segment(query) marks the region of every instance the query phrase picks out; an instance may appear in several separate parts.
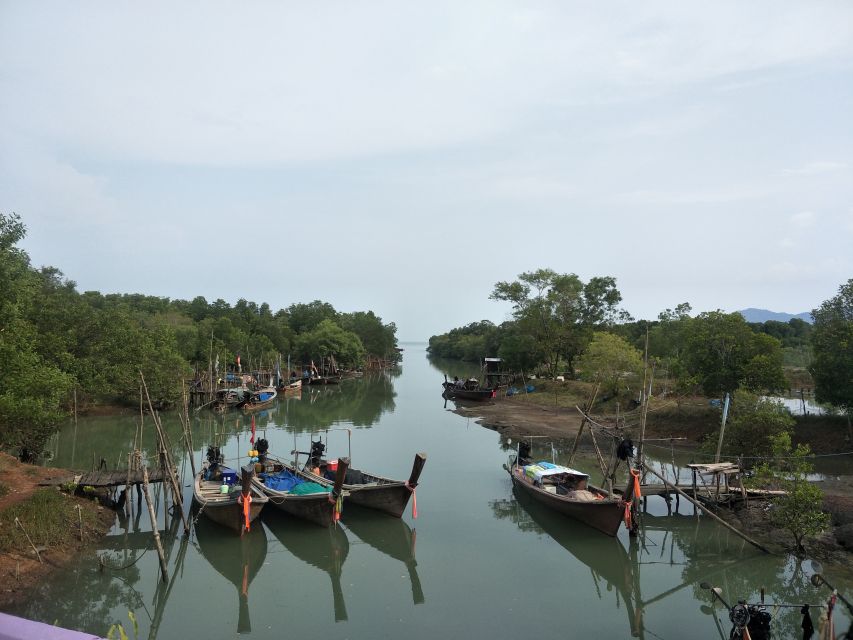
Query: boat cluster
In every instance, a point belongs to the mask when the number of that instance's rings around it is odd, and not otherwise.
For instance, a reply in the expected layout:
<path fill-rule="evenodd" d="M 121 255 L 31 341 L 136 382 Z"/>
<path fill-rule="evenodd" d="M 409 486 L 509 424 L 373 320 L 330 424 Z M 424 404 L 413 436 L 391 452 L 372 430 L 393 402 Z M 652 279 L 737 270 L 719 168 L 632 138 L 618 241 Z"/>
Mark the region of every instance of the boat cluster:
<path fill-rule="evenodd" d="M 249 452 L 249 462 L 238 470 L 226 466 L 219 447 L 208 447 L 206 462 L 194 480 L 194 500 L 201 513 L 213 521 L 241 533 L 249 530 L 252 523 L 268 503 L 291 515 L 327 527 L 339 520 L 345 502 L 382 512 L 400 518 L 411 499 L 415 513 L 415 492 L 426 458 L 424 453 L 416 453 L 409 480 L 397 480 L 351 468 L 348 457 L 328 460 L 324 457 L 325 445 L 322 438 L 312 444 L 307 460 L 300 465 L 297 450 L 295 461 L 287 462 L 270 455 L 268 441 L 260 438 Z"/>

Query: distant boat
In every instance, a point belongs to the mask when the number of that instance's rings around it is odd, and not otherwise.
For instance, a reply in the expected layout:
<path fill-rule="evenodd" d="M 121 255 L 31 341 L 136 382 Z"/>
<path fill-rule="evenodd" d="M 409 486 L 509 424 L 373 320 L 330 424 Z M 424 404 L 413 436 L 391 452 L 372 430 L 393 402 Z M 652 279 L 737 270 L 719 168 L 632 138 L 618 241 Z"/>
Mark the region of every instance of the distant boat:
<path fill-rule="evenodd" d="M 302 387 L 303 382 L 301 378 L 290 379 L 289 383 L 282 380 L 282 381 L 277 388 L 277 392 L 285 394 L 296 394 L 301 393 Z"/>
<path fill-rule="evenodd" d="M 608 496 L 607 492 L 588 483 L 589 475 L 577 470 L 544 461 L 526 464 L 527 460 L 522 456 L 516 455 L 507 468 L 514 487 L 524 492 L 533 499 L 555 511 L 575 519 L 610 536 L 616 536 L 625 516 L 626 503 L 618 496 Z M 626 495 L 632 495 L 629 490 Z"/>
<path fill-rule="evenodd" d="M 242 406 L 244 412 L 253 412 L 271 406 L 277 397 L 277 392 L 275 387 L 270 386 L 268 387 L 263 387 L 251 393 L 250 397 Z"/>
<path fill-rule="evenodd" d="M 210 447 L 208 451 L 208 461 L 194 479 L 193 498 L 204 516 L 241 534 L 251 527 L 251 523 L 256 519 L 268 501 L 263 492 L 253 486 L 254 465 L 247 465 L 241 468 L 239 485 L 237 472 L 221 464 L 221 458 L 218 448 Z M 250 499 L 246 508 L 246 498 Z"/>
<path fill-rule="evenodd" d="M 482 401 L 495 398 L 497 394 L 496 388 L 481 387 L 479 381 L 474 378 L 464 381 L 448 381 L 445 375 L 445 380 L 442 384 L 444 397 L 451 399 L 464 399 L 469 400 Z"/>
<path fill-rule="evenodd" d="M 312 522 L 321 526 L 329 526 L 335 522 L 341 509 L 339 502 L 348 494 L 342 490 L 343 481 L 349 461 L 345 458 L 339 461 L 337 478 L 332 486 L 315 482 L 311 476 L 300 471 L 295 467 L 277 459 L 267 457 L 263 451 L 261 462 L 263 471 L 253 479 L 256 488 L 262 491 L 274 506 L 285 512 Z"/>
<path fill-rule="evenodd" d="M 246 402 L 247 396 L 250 393 L 247 388 L 238 387 L 232 388 L 220 389 L 215 392 L 215 396 L 211 406 L 214 411 L 221 413 L 233 408 L 237 408 L 241 406 Z"/>

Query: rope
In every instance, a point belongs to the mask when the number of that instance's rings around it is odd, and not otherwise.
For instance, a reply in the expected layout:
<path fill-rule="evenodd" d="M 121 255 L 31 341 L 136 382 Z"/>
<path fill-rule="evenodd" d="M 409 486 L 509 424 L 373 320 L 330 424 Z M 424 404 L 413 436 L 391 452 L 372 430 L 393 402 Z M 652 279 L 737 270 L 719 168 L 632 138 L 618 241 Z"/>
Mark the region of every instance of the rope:
<path fill-rule="evenodd" d="M 417 519 L 417 510 L 416 493 L 416 489 L 415 491 L 417 485 L 412 486 L 407 480 L 405 486 L 412 494 L 412 515 L 413 519 Z"/>

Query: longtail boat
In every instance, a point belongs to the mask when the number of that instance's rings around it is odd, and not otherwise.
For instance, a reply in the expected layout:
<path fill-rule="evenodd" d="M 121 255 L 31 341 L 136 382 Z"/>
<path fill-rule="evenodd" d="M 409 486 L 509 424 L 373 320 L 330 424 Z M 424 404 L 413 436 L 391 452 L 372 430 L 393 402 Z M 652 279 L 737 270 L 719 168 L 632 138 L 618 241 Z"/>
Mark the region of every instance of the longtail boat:
<path fill-rule="evenodd" d="M 414 459 L 412 469 L 408 480 L 398 480 L 362 471 L 351 466 L 346 471 L 343 488 L 348 494 L 347 503 L 380 511 L 398 518 L 402 516 L 416 489 L 426 458 L 426 453 L 416 453 Z M 321 438 L 316 442 L 312 440 L 308 459 L 301 471 L 317 483 L 329 485 L 336 476 L 339 461 L 323 459 L 326 447 Z M 352 430 L 346 429 L 350 437 Z M 297 455 L 302 452 L 293 451 Z"/>
<path fill-rule="evenodd" d="M 338 520 L 342 507 L 343 499 L 349 494 L 341 488 L 349 464 L 346 458 L 339 460 L 336 477 L 334 483 L 318 483 L 315 478 L 292 465 L 275 458 L 269 457 L 260 448 L 259 463 L 263 470 L 253 478 L 254 486 L 264 493 L 275 507 L 294 516 L 313 522 L 321 526 L 330 526 Z"/>
<path fill-rule="evenodd" d="M 463 381 L 456 380 L 452 381 L 448 381 L 445 375 L 445 381 L 441 384 L 444 390 L 442 395 L 446 398 L 451 399 L 460 399 L 482 401 L 493 399 L 497 396 L 497 389 L 489 387 L 482 387 L 477 379 L 471 379 Z"/>
<path fill-rule="evenodd" d="M 269 499 L 253 483 L 256 468 L 251 464 L 240 467 L 241 483 L 237 484 L 237 472 L 221 464 L 221 458 L 218 448 L 210 447 L 208 451 L 208 461 L 194 479 L 193 498 L 204 516 L 241 534 L 251 528 L 251 524 L 260 514 Z"/>
<path fill-rule="evenodd" d="M 620 526 L 625 518 L 627 503 L 621 496 L 615 495 L 611 496 L 604 490 L 589 484 L 589 475 L 578 470 L 544 461 L 532 463 L 520 455 L 515 455 L 507 467 L 514 487 L 524 492 L 533 499 L 553 510 L 575 519 L 610 536 L 616 536 Z M 624 495 L 630 501 L 633 494 L 633 488 L 630 484 Z"/>

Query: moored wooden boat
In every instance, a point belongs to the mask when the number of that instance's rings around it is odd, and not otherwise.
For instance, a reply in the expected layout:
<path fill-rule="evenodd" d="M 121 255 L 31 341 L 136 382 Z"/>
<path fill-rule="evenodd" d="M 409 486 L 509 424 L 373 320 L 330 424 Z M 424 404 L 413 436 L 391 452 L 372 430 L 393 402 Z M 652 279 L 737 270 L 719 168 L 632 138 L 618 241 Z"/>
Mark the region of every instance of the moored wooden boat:
<path fill-rule="evenodd" d="M 514 487 L 524 492 L 534 500 L 561 514 L 571 517 L 610 536 L 616 536 L 625 515 L 626 503 L 618 496 L 609 497 L 607 492 L 588 483 L 589 475 L 567 467 L 546 462 L 520 465 L 515 460 L 508 468 Z"/>
<path fill-rule="evenodd" d="M 348 461 L 345 457 L 339 461 L 337 475 L 334 483 L 318 484 L 314 478 L 302 472 L 294 466 L 277 459 L 264 456 L 261 462 L 263 471 L 253 479 L 256 487 L 264 493 L 275 507 L 290 514 L 315 523 L 321 526 L 328 526 L 334 523 L 341 512 L 342 501 L 349 494 L 341 489 L 348 466 Z M 316 485 L 303 489 L 313 490 L 309 493 L 301 493 L 297 486 L 309 483 Z"/>
<path fill-rule="evenodd" d="M 211 404 L 211 408 L 216 412 L 221 413 L 233 408 L 237 408 L 243 405 L 249 397 L 250 393 L 247 388 L 237 387 L 221 389 L 216 391 L 215 398 Z"/>
<path fill-rule="evenodd" d="M 276 387 L 263 387 L 251 393 L 250 397 L 242 406 L 244 412 L 253 412 L 271 406 L 274 402 L 277 396 Z"/>
<path fill-rule="evenodd" d="M 254 465 L 247 465 L 241 468 L 241 483 L 236 485 L 236 472 L 216 462 L 205 464 L 205 469 L 198 473 L 194 479 L 193 494 L 194 501 L 200 508 L 201 513 L 208 518 L 239 533 L 249 530 L 252 522 L 256 519 L 268 501 L 267 496 L 253 485 Z M 222 487 L 226 487 L 225 493 Z"/>
<path fill-rule="evenodd" d="M 445 380 L 442 384 L 444 397 L 451 399 L 460 399 L 482 401 L 495 398 L 497 394 L 497 390 L 489 387 L 481 387 L 479 383 L 476 379 L 471 379 L 464 381 L 448 381 L 445 375 Z"/>
<path fill-rule="evenodd" d="M 303 382 L 301 378 L 291 379 L 289 382 L 282 381 L 277 388 L 278 392 L 286 395 L 293 394 L 297 394 L 301 393 L 302 387 Z"/>
<path fill-rule="evenodd" d="M 369 473 L 350 467 L 346 472 L 343 489 L 348 492 L 347 502 L 386 513 L 398 518 L 402 516 L 417 486 L 419 478 L 426 460 L 426 453 L 417 453 L 415 457 L 409 479 L 405 481 L 392 479 Z M 303 472 L 319 483 L 329 484 L 335 472 L 334 462 L 321 459 L 312 461 L 310 458 Z M 313 452 L 315 443 L 311 443 Z"/>

